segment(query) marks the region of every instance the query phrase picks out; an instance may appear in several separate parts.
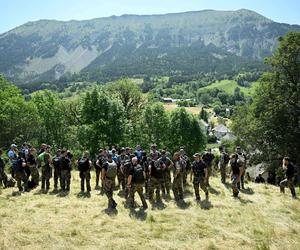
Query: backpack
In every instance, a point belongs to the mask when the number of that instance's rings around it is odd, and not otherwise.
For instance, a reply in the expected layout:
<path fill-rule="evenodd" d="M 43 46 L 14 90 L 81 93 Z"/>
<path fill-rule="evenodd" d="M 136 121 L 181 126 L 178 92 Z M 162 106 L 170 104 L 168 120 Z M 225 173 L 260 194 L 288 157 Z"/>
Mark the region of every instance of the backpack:
<path fill-rule="evenodd" d="M 107 168 L 106 175 L 109 178 L 114 179 L 116 177 L 117 173 L 117 164 L 113 161 L 111 162 L 107 162 L 108 166 Z"/>
<path fill-rule="evenodd" d="M 139 184 L 143 184 L 145 182 L 144 171 L 143 167 L 140 165 L 136 165 L 138 166 L 134 166 L 133 178 L 133 182 Z"/>
<path fill-rule="evenodd" d="M 84 158 L 81 158 L 78 162 L 78 170 L 81 172 L 89 170 L 89 161 L 88 159 L 83 157 Z"/>
<path fill-rule="evenodd" d="M 226 153 L 224 153 L 224 163 L 227 164 L 228 164 L 228 163 L 230 159 L 229 155 Z"/>

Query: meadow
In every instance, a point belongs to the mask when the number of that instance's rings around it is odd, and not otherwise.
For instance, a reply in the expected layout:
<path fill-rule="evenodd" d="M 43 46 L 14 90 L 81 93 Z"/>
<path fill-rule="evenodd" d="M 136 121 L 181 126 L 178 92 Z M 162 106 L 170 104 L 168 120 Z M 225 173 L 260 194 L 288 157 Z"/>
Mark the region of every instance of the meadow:
<path fill-rule="evenodd" d="M 163 249 L 300 249 L 300 201 L 291 199 L 288 189 L 285 195 L 279 194 L 279 188 L 271 185 L 248 183 L 239 198 L 233 198 L 231 192 L 230 185 L 222 185 L 217 177 L 211 179 L 210 197 L 209 201 L 203 200 L 197 204 L 194 198 L 191 185 L 185 193 L 185 203 L 177 204 L 173 200 L 165 200 L 161 203 L 150 205 L 146 212 L 138 207 L 142 204 L 137 196 L 137 209 L 130 209 L 126 208 L 123 197 L 118 195 L 119 191 L 115 191 L 115 197 L 118 204 L 117 210 L 113 212 L 107 210 L 107 198 L 97 190 L 93 190 L 90 196 L 80 193 L 78 172 L 73 171 L 71 191 L 68 195 L 51 191 L 46 194 L 40 192 L 39 188 L 28 193 L 18 194 L 17 188 L 0 190 L 0 249 Z M 92 185 L 95 180 L 92 176 Z M 204 197 L 203 191 L 200 195 Z"/>

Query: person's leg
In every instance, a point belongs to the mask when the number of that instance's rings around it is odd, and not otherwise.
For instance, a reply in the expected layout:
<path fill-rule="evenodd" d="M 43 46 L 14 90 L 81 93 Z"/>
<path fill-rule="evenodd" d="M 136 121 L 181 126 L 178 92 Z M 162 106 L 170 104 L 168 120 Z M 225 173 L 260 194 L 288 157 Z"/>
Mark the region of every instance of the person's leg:
<path fill-rule="evenodd" d="M 208 199 L 208 192 L 207 185 L 206 185 L 204 177 L 200 179 L 200 185 L 201 189 L 204 191 L 207 201 Z"/>
<path fill-rule="evenodd" d="M 293 198 L 296 198 L 296 194 L 294 185 L 293 178 L 292 179 L 288 179 L 288 187 L 289 187 Z"/>
<path fill-rule="evenodd" d="M 199 186 L 200 184 L 199 178 L 198 178 L 194 176 L 193 184 L 194 188 L 194 192 L 195 194 L 196 200 L 200 200 Z"/>
<path fill-rule="evenodd" d="M 288 179 L 285 179 L 281 181 L 280 184 L 280 191 L 281 193 L 285 193 L 285 188 L 288 184 Z"/>
<path fill-rule="evenodd" d="M 90 192 L 91 191 L 91 187 L 90 182 L 91 176 L 90 171 L 87 171 L 86 176 L 86 187 L 87 185 L 86 189 L 87 187 L 87 192 Z"/>
<path fill-rule="evenodd" d="M 143 193 L 143 186 L 142 184 L 138 184 L 136 187 L 136 192 L 137 190 L 138 194 L 140 197 L 143 207 L 143 208 L 147 208 L 148 207 Z"/>

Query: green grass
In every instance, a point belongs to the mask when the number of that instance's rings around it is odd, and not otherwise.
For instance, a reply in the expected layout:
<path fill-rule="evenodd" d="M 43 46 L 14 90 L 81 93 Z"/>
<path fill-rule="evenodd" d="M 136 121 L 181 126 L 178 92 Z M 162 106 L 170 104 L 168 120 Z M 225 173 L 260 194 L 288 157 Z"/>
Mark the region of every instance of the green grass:
<path fill-rule="evenodd" d="M 200 89 L 202 91 L 209 90 L 217 88 L 223 90 L 228 94 L 232 95 L 234 93 L 234 89 L 237 87 L 239 87 L 244 94 L 247 95 L 252 95 L 255 88 L 258 84 L 257 82 L 253 83 L 251 87 L 247 88 L 248 87 L 242 87 L 238 85 L 236 81 L 232 80 L 222 80 L 213 83 L 207 86 Z"/>
<path fill-rule="evenodd" d="M 280 194 L 277 187 L 250 183 L 245 186 L 249 188 L 245 193 L 241 193 L 239 199 L 233 199 L 230 188 L 220 184 L 219 178 L 212 178 L 211 183 L 212 188 L 209 202 L 203 201 L 198 205 L 193 198 L 191 185 L 185 198 L 187 205 L 183 207 L 177 207 L 174 201 L 164 201 L 165 207 L 151 207 L 144 212 L 138 209 L 131 211 L 124 207 L 124 199 L 115 194 L 118 212 L 114 214 L 110 214 L 105 211 L 107 204 L 107 199 L 97 191 L 93 190 L 90 198 L 84 197 L 77 197 L 79 190 L 78 172 L 73 172 L 71 193 L 67 196 L 60 197 L 52 193 L 42 194 L 37 190 L 14 197 L 12 193 L 17 188 L 0 190 L 0 249 L 300 249 L 300 200 L 292 200 L 288 191 L 285 195 Z M 137 203 L 141 204 L 138 198 Z M 202 191 L 200 196 L 204 196 Z M 92 181 L 94 184 L 94 175 Z"/>

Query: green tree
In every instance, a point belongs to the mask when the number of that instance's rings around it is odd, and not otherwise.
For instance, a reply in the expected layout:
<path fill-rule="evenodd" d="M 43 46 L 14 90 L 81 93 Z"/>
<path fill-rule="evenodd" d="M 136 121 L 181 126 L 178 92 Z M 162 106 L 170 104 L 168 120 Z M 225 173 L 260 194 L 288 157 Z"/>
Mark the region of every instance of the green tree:
<path fill-rule="evenodd" d="M 171 114 L 170 119 L 170 123 L 169 134 L 170 132 L 169 141 L 169 146 L 170 150 L 174 151 L 178 150 L 180 146 L 185 146 L 188 154 L 191 155 L 196 152 L 200 151 L 205 148 L 206 138 L 202 131 L 198 120 L 194 116 L 190 114 L 183 108 L 176 108 Z"/>
<path fill-rule="evenodd" d="M 68 126 L 66 123 L 64 106 L 63 101 L 59 99 L 57 94 L 48 90 L 38 92 L 33 96 L 32 101 L 35 105 L 38 111 L 39 116 L 41 120 L 41 124 L 38 130 L 38 139 L 39 143 L 46 143 L 57 146 L 61 147 L 66 146 L 66 137 Z"/>
<path fill-rule="evenodd" d="M 21 143 L 25 141 L 32 141 L 36 137 L 36 133 L 39 126 L 39 119 L 36 107 L 30 102 L 26 102 L 21 94 L 21 91 L 15 86 L 9 82 L 3 77 L 0 74 L 0 128 L 1 126 L 0 135 L 0 146 L 7 146 L 13 142 L 17 143 Z"/>
<path fill-rule="evenodd" d="M 271 72 L 264 74 L 260 80 L 260 86 L 256 91 L 253 102 L 250 106 L 246 106 L 239 108 L 235 115 L 233 125 L 233 129 L 240 138 L 254 149 L 258 149 L 261 153 L 263 161 L 276 162 L 279 164 L 279 160 L 285 155 L 290 156 L 295 162 L 300 163 L 300 157 L 299 153 L 300 147 L 300 55 L 300 32 L 291 32 L 284 37 L 279 39 L 279 46 L 274 55 L 265 61 L 271 66 Z"/>

